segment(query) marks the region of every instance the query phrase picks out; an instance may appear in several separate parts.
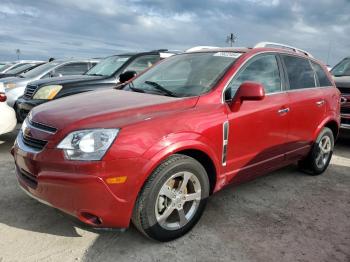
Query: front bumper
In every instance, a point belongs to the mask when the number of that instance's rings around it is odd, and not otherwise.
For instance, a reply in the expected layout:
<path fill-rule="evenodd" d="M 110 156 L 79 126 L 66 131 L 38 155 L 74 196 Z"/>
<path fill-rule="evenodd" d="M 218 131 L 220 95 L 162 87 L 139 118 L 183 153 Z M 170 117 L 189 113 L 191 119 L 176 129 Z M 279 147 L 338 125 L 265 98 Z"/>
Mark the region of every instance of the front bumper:
<path fill-rule="evenodd" d="M 23 98 L 18 98 L 16 104 L 16 112 L 18 117 L 19 115 L 20 119 L 18 120 L 23 121 L 31 110 L 33 108 L 37 106 L 46 102 L 48 101 L 46 100 L 36 100 L 30 99 L 32 100 L 27 100 Z"/>
<path fill-rule="evenodd" d="M 31 152 L 25 149 L 25 145 L 21 144 L 21 131 L 15 143 L 12 153 L 13 153 L 15 161 L 17 178 L 20 186 L 30 195 L 41 202 L 54 207 L 77 218 L 84 223 L 99 228 L 127 228 L 129 225 L 133 208 L 138 192 L 138 178 L 143 167 L 148 161 L 139 158 L 115 160 L 111 161 L 96 161 L 86 162 L 68 161 L 63 158 L 63 151 L 56 149 L 45 149 L 40 152 Z M 127 176 L 127 180 L 122 184 L 107 184 L 107 178 L 116 177 Z"/>
<path fill-rule="evenodd" d="M 6 94 L 7 98 L 7 103 L 9 106 L 14 107 L 15 104 L 19 97 L 21 97 L 23 95 L 25 87 L 23 86 L 19 86 L 14 88 L 9 89 L 5 89 Z"/>
<path fill-rule="evenodd" d="M 343 129 L 349 129 L 350 131 L 350 114 L 341 114 L 341 123 L 340 127 Z"/>

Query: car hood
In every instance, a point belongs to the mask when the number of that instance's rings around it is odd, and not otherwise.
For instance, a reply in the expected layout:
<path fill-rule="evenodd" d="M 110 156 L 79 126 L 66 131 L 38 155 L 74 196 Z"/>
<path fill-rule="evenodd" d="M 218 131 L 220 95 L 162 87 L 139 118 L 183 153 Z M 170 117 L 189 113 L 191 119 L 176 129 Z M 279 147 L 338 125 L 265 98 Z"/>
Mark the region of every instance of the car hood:
<path fill-rule="evenodd" d="M 157 116 L 194 107 L 199 97 L 185 98 L 178 98 L 119 90 L 111 90 L 95 91 L 71 96 L 46 103 L 34 108 L 31 112 L 31 117 L 33 121 L 57 128 L 59 130 L 65 129 L 69 131 L 84 128 L 120 128 L 127 125 Z"/>
<path fill-rule="evenodd" d="M 55 77 L 51 78 L 43 79 L 32 82 L 31 84 L 40 86 L 53 85 L 62 85 L 78 83 L 84 83 L 90 81 L 99 80 L 104 79 L 109 77 L 103 76 L 99 76 L 79 75 L 72 75 L 70 76 Z"/>
<path fill-rule="evenodd" d="M 15 77 L 4 77 L 6 78 L 2 78 L 0 81 L 1 82 L 6 83 L 13 82 L 17 82 L 23 78 Z"/>
<path fill-rule="evenodd" d="M 337 87 L 346 87 L 350 88 L 350 76 L 342 76 L 338 77 L 333 77 Z"/>
<path fill-rule="evenodd" d="M 11 77 L 7 77 L 5 78 L 1 78 L 0 81 L 1 82 L 5 84 L 10 83 L 15 83 L 16 85 L 16 87 L 24 87 L 26 86 L 28 82 L 32 81 L 32 79 L 30 78 Z"/>

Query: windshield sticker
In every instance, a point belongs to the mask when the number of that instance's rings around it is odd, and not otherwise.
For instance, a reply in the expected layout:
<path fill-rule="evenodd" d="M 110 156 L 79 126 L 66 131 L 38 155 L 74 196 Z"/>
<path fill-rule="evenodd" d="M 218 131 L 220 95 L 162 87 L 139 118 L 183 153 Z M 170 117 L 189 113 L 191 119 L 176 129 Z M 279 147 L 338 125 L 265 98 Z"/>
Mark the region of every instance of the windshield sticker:
<path fill-rule="evenodd" d="M 233 58 L 237 58 L 241 56 L 242 55 L 241 53 L 227 52 L 218 52 L 216 53 L 212 56 L 228 57 Z"/>
<path fill-rule="evenodd" d="M 117 61 L 120 62 L 124 62 L 128 60 L 130 58 L 125 57 L 127 58 L 118 58 Z"/>

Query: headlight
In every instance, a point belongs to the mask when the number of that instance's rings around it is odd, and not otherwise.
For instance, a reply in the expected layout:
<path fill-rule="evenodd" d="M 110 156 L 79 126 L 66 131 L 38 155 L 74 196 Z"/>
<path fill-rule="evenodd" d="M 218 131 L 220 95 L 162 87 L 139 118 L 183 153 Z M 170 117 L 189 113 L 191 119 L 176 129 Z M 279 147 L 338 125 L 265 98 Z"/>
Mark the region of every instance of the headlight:
<path fill-rule="evenodd" d="M 120 129 L 92 129 L 90 130 L 82 130 L 73 132 L 67 135 L 59 144 L 57 148 L 65 150 L 64 151 L 66 159 L 73 160 L 80 160 L 84 161 L 93 160 L 101 160 L 113 142 L 117 135 Z"/>
<path fill-rule="evenodd" d="M 46 86 L 42 87 L 34 94 L 33 99 L 44 99 L 49 100 L 53 99 L 62 88 L 62 86 L 60 85 L 48 85 L 50 86 Z"/>
<path fill-rule="evenodd" d="M 16 83 L 5 83 L 4 85 L 5 89 L 11 89 L 16 87 Z"/>

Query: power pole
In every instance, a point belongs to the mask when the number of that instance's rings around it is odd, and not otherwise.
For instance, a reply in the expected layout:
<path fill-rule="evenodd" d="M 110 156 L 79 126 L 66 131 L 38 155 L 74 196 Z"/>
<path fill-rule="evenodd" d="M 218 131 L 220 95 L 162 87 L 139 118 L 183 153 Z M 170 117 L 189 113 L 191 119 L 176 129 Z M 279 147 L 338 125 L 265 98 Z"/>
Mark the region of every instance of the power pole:
<path fill-rule="evenodd" d="M 226 43 L 229 43 L 231 47 L 232 47 L 235 42 L 236 42 L 237 38 L 237 36 L 235 34 L 231 33 L 227 36 Z"/>
<path fill-rule="evenodd" d="M 326 60 L 327 65 L 329 65 L 329 61 L 332 48 L 332 42 L 330 39 L 329 43 L 327 57 L 327 62 Z"/>
<path fill-rule="evenodd" d="M 20 49 L 16 49 L 15 52 L 16 50 L 17 59 L 18 61 L 21 53 Z"/>

